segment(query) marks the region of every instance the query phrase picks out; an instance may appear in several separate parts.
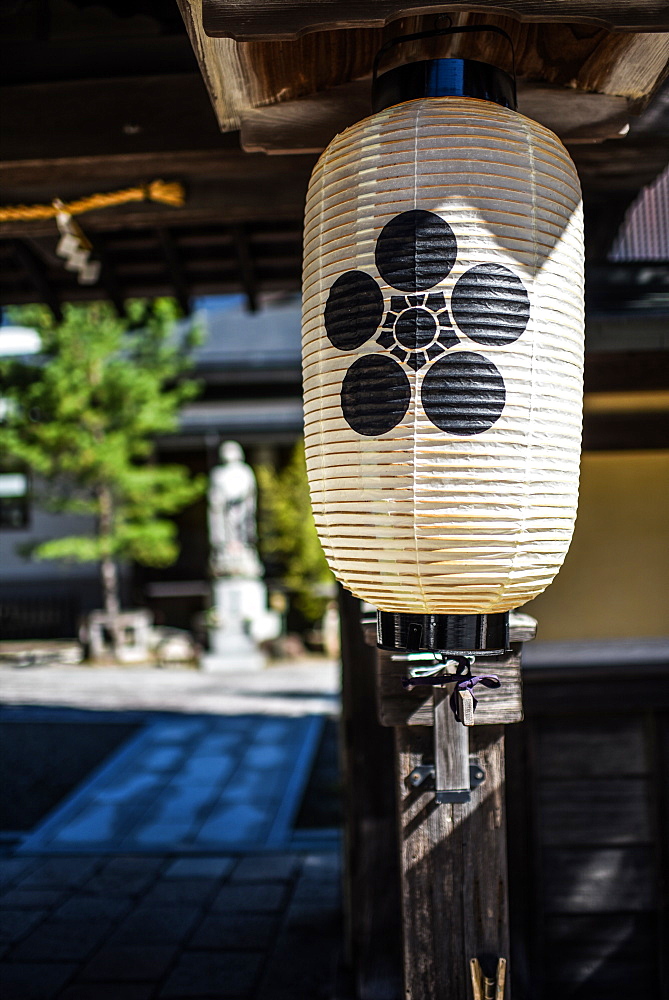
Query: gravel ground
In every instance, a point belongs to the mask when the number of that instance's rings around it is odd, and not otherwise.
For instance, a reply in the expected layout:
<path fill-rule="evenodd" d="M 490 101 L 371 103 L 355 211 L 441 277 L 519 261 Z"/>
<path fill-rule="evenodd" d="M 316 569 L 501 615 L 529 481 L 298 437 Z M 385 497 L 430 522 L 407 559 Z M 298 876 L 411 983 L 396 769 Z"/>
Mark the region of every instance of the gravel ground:
<path fill-rule="evenodd" d="M 339 706 L 339 663 L 318 658 L 274 666 L 258 671 L 229 671 L 213 674 L 193 670 L 120 667 L 48 666 L 0 670 L 0 704 L 71 707 L 100 710 L 123 710 L 209 713 L 229 715 L 258 714 L 296 716 L 310 714 L 336 714 Z"/>

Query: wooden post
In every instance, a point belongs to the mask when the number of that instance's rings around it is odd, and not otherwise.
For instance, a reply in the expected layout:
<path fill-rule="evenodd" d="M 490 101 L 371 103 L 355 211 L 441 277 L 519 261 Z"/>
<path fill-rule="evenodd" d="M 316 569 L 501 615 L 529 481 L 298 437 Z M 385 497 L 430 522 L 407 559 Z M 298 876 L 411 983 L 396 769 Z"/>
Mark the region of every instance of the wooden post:
<path fill-rule="evenodd" d="M 497 674 L 503 684 L 499 691 L 477 687 L 478 707 L 471 727 L 457 723 L 448 705 L 448 690 L 420 686 L 406 691 L 400 677 L 407 672 L 408 663 L 381 652 L 377 659 L 377 695 L 380 722 L 395 729 L 397 810 L 399 831 L 403 937 L 404 998 L 412 1000 L 505 1000 L 509 947 L 505 810 L 504 723 L 522 720 L 522 692 L 520 666 L 521 642 L 535 635 L 536 622 L 527 616 L 515 615 L 510 628 L 512 651 L 498 662 L 481 660 L 473 671 Z M 484 780 L 470 789 L 470 801 L 438 801 L 433 781 L 416 781 L 433 764 L 438 787 L 460 788 L 469 782 L 469 764 L 484 772 Z"/>
<path fill-rule="evenodd" d="M 399 853 L 395 820 L 395 784 L 393 732 L 378 722 L 376 700 L 376 647 L 365 644 L 361 622 L 361 602 L 340 587 L 340 607 L 342 642 L 342 740 L 345 848 L 345 916 L 348 962 L 352 970 L 353 994 L 357 1000 L 398 1000 L 401 994 L 400 885 Z"/>
<path fill-rule="evenodd" d="M 470 750 L 485 772 L 485 781 L 472 791 L 470 803 L 436 804 L 434 789 L 424 787 L 413 789 L 406 779 L 414 767 L 434 760 L 432 727 L 397 727 L 396 733 L 398 811 L 400 834 L 405 996 L 408 1000 L 466 1000 L 475 995 L 471 991 L 470 959 L 477 958 L 486 977 L 495 977 L 498 959 L 509 956 L 504 788 L 504 726 L 478 726 L 470 729 Z"/>
<path fill-rule="evenodd" d="M 534 636 L 536 623 L 527 616 L 515 616 L 510 629 L 512 651 L 499 662 L 485 662 L 485 671 L 497 674 L 503 684 L 500 691 L 477 687 L 478 705 L 472 727 L 455 723 L 444 690 L 434 690 L 421 686 L 405 691 L 401 679 L 408 666 L 365 643 L 360 621 L 360 602 L 343 590 L 339 593 L 342 628 L 343 697 L 342 713 L 345 815 L 346 924 L 349 960 L 353 971 L 353 994 L 357 1000 L 483 1000 L 504 1000 L 509 947 L 504 789 L 504 723 L 522 720 L 520 657 L 521 642 Z M 451 788 L 464 782 L 466 739 L 470 740 L 467 766 L 474 763 L 485 775 L 467 802 L 437 803 L 434 782 L 409 780 L 415 768 L 433 764 L 443 777 L 460 760 Z M 404 992 L 401 985 L 401 963 L 404 971 Z"/>

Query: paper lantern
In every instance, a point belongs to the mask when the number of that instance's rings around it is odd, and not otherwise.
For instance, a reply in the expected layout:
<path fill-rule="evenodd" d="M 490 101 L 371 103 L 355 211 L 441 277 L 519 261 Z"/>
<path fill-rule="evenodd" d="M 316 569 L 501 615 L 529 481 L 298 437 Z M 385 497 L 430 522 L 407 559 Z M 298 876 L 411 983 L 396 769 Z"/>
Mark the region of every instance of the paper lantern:
<path fill-rule="evenodd" d="M 581 431 L 583 344 L 583 253 L 580 185 L 572 162 L 555 134 L 502 104 L 511 103 L 493 92 L 493 99 L 467 96 L 418 97 L 388 106 L 338 135 L 320 157 L 309 186 L 305 224 L 303 300 L 303 362 L 307 467 L 317 531 L 333 573 L 352 593 L 379 608 L 380 644 L 399 649 L 454 649 L 495 652 L 505 647 L 506 613 L 541 593 L 557 573 L 570 543 L 576 512 Z M 410 94 L 461 93 L 468 77 L 480 80 L 482 71 L 462 60 L 435 60 L 412 67 Z M 503 87 L 506 74 L 484 67 Z"/>

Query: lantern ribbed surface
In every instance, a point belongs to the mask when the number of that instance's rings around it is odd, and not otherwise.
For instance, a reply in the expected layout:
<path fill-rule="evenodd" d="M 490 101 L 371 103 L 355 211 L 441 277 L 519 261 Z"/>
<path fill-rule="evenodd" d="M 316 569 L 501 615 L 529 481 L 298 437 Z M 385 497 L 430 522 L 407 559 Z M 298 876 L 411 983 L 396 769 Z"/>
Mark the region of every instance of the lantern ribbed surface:
<path fill-rule="evenodd" d="M 575 168 L 560 142 L 550 131 L 513 111 L 472 98 L 426 98 L 393 106 L 345 130 L 325 151 L 313 172 L 306 205 L 303 296 L 303 361 L 307 468 L 317 530 L 331 569 L 346 588 L 381 610 L 449 614 L 493 613 L 513 609 L 539 594 L 552 581 L 569 547 L 576 513 L 581 431 L 583 347 L 583 259 L 581 195 Z"/>

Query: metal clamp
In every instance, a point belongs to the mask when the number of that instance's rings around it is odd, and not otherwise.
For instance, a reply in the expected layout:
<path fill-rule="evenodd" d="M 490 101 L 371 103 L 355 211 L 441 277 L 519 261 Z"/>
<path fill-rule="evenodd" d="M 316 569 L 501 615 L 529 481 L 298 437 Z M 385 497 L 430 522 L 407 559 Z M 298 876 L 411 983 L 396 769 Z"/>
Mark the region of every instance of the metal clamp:
<path fill-rule="evenodd" d="M 473 655 L 444 651 L 433 655 L 427 663 L 423 657 L 408 660 L 408 677 L 401 679 L 405 689 L 421 684 L 432 688 L 434 728 L 434 766 L 418 766 L 409 775 L 409 784 L 418 789 L 429 777 L 433 778 L 436 804 L 465 803 L 471 801 L 471 790 L 484 780 L 485 775 L 478 762 L 470 763 L 469 748 L 469 729 L 474 723 L 474 712 L 477 702 L 470 689 L 480 683 L 487 687 L 500 687 L 500 681 L 496 675 L 490 674 L 472 676 L 471 668 L 476 659 Z M 455 667 L 455 672 L 448 671 L 448 667 Z M 453 686 L 450 695 L 446 689 Z"/>
<path fill-rule="evenodd" d="M 470 959 L 470 971 L 473 996 L 473 1000 L 503 1000 L 505 989 L 507 965 L 507 959 L 498 957 L 494 979 L 484 975 L 479 960 L 475 958 Z"/>

